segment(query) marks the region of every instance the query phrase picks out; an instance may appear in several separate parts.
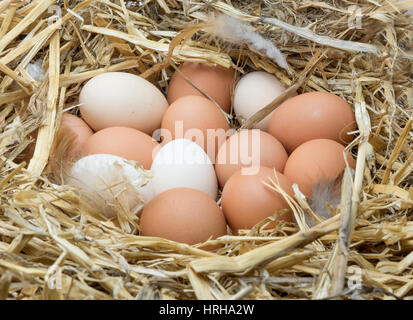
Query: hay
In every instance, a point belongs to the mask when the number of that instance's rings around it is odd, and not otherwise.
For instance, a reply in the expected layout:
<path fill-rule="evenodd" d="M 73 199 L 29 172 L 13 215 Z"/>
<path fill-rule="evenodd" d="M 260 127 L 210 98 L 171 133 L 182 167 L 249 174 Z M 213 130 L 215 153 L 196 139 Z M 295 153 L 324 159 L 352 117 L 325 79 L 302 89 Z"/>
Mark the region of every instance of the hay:
<path fill-rule="evenodd" d="M 230 2 L 212 1 L 119 1 L 97 0 L 73 1 L 28 1 L 2 0 L 0 7 L 0 299 L 337 299 L 413 299 L 413 154 L 412 112 L 413 108 L 413 19 L 404 12 L 413 9 L 413 1 L 343 1 L 325 2 L 295 1 L 234 1 Z M 296 199 L 289 199 L 298 224 L 283 224 L 272 230 L 262 229 L 271 217 L 237 236 L 231 234 L 195 247 L 157 238 L 139 236 L 136 218 L 126 213 L 111 221 L 105 220 L 96 208 L 71 187 L 57 184 L 50 172 L 58 157 L 55 153 L 62 110 L 77 113 L 78 95 L 82 84 L 95 75 L 109 71 L 129 71 L 143 76 L 166 92 L 168 80 L 178 64 L 187 60 L 235 67 L 237 75 L 254 70 L 264 70 L 274 74 L 293 89 L 241 125 L 251 127 L 293 92 L 328 91 L 344 97 L 354 108 L 358 127 L 356 138 L 347 148 L 358 158 L 354 175 L 345 173 L 340 210 L 330 220 L 321 221 L 296 188 Z M 288 70 L 282 69 L 263 54 L 219 39 L 208 33 L 208 27 L 222 12 L 246 23 L 275 44 L 287 58 Z M 358 5 L 363 13 L 361 29 L 349 27 L 351 5 Z M 39 60 L 45 71 L 44 81 L 34 81 L 26 66 Z M 22 162 L 22 152 L 34 138 L 30 134 L 38 129 L 34 154 L 28 163 Z M 311 214 L 319 223 L 311 228 L 305 223 L 304 214 Z M 217 243 L 225 245 L 213 252 L 202 250 L 202 246 Z M 276 181 L 265 181 L 268 185 L 278 190 Z M 52 18 L 61 11 L 62 19 Z"/>

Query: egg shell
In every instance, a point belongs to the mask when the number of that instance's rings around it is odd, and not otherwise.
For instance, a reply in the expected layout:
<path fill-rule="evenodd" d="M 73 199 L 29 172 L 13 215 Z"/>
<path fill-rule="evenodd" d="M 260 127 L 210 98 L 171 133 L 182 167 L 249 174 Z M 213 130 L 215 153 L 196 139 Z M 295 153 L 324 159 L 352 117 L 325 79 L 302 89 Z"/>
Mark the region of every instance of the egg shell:
<path fill-rule="evenodd" d="M 93 135 L 93 130 L 80 118 L 74 115 L 65 113 L 62 116 L 60 129 L 63 134 L 74 134 L 75 138 L 72 144 L 71 152 L 73 152 L 73 154 L 77 154 L 81 152 L 83 146 L 89 137 Z"/>
<path fill-rule="evenodd" d="M 271 168 L 275 168 L 277 171 L 282 173 L 288 157 L 287 153 L 282 145 L 276 138 L 265 132 L 257 129 L 251 130 L 242 130 L 228 138 L 224 144 L 220 148 L 216 157 L 215 168 L 218 180 L 221 187 L 223 187 L 230 177 L 238 170 L 242 168 L 265 166 Z"/>
<path fill-rule="evenodd" d="M 90 127 L 96 131 L 115 126 L 130 127 L 141 131 L 150 134 L 156 129 L 160 127 L 162 117 L 168 106 L 167 100 L 159 89 L 150 82 L 139 76 L 130 73 L 122 72 L 108 72 L 96 76 L 88 81 L 82 89 L 79 97 L 81 114 Z"/>
<path fill-rule="evenodd" d="M 178 188 L 163 192 L 156 197 L 146 205 L 140 218 L 140 223 L 141 235 L 161 237 L 174 241 L 184 243 L 191 245 L 203 242 L 210 238 L 214 239 L 226 234 L 226 222 L 223 214 L 220 208 L 214 200 L 203 192 L 194 189 L 186 188 Z M 213 249 L 211 246 L 206 249 Z"/>
<path fill-rule="evenodd" d="M 172 139 L 186 139 L 194 141 L 202 147 L 214 162 L 219 147 L 225 142 L 229 128 L 228 123 L 223 113 L 209 100 L 203 97 L 192 95 L 182 97 L 173 102 L 165 113 L 162 122 L 161 134 L 165 137 L 165 141 L 169 141 Z"/>
<path fill-rule="evenodd" d="M 231 107 L 231 89 L 235 74 L 233 68 L 225 68 L 221 66 L 211 66 L 206 64 L 193 62 L 184 62 L 179 68 L 180 72 L 175 71 L 170 81 L 167 96 L 169 104 L 184 96 L 193 95 L 204 96 L 201 92 L 190 84 L 179 72 L 183 73 L 187 77 L 198 87 L 214 99 L 225 112 L 229 112 Z"/>
<path fill-rule="evenodd" d="M 281 83 L 278 78 L 271 74 L 263 71 L 256 71 L 246 74 L 241 77 L 236 86 L 234 92 L 234 111 L 238 119 L 242 119 L 246 120 L 263 108 L 286 90 L 286 86 Z M 271 113 L 253 127 L 266 131 L 268 131 L 268 126 L 272 113 Z"/>
<path fill-rule="evenodd" d="M 82 155 L 85 156 L 93 154 L 112 154 L 129 160 L 133 160 L 142 165 L 145 169 L 149 169 L 152 164 L 152 154 L 159 144 L 150 136 L 136 129 L 125 127 L 111 127 L 99 131 L 95 133 L 87 139 L 82 149 Z"/>
<path fill-rule="evenodd" d="M 38 132 L 38 129 L 33 130 L 28 136 L 29 140 L 34 140 L 27 145 L 27 146 L 21 153 L 14 161 L 18 164 L 22 163 L 24 161 L 26 162 L 26 166 L 28 165 L 32 158 L 34 154 Z"/>
<path fill-rule="evenodd" d="M 71 114 L 65 113 L 62 116 L 60 125 L 59 129 L 60 133 L 64 136 L 73 135 L 73 140 L 69 147 L 67 157 L 72 158 L 78 158 L 83 146 L 85 142 L 93 133 L 93 131 L 81 118 Z M 24 161 L 28 164 L 33 156 L 35 149 L 36 144 L 33 140 L 23 151 L 20 156 L 16 160 L 16 164 Z M 29 135 L 31 139 L 37 140 L 38 128 Z"/>
<path fill-rule="evenodd" d="M 270 120 L 269 127 L 269 132 L 283 144 L 289 154 L 297 147 L 305 142 L 315 139 L 331 139 L 344 144 L 349 143 L 353 138 L 346 133 L 356 130 L 355 116 L 349 104 L 340 97 L 331 93 L 321 92 L 310 92 L 295 96 L 287 100 L 275 109 Z"/>
<path fill-rule="evenodd" d="M 116 215 L 116 210 L 113 206 L 117 203 L 123 205 L 128 204 L 128 209 L 135 214 L 139 212 L 144 204 L 148 203 L 154 196 L 150 183 L 150 174 L 134 164 L 132 162 L 117 156 L 106 154 L 94 154 L 82 158 L 75 162 L 70 171 L 70 173 L 65 179 L 65 183 L 71 185 L 79 187 L 88 196 L 95 201 L 102 213 L 108 217 L 112 217 Z"/>
<path fill-rule="evenodd" d="M 334 181 L 340 176 L 346 167 L 344 151 L 345 147 L 334 140 L 324 139 L 316 139 L 306 142 L 295 149 L 288 159 L 285 166 L 284 173 L 293 183 L 297 183 L 301 191 L 309 197 L 312 193 L 313 189 L 316 185 Z M 348 163 L 351 168 L 355 168 L 355 161 L 350 153 L 346 152 Z"/>
<path fill-rule="evenodd" d="M 274 173 L 274 169 L 266 167 L 260 167 L 257 173 L 253 175 L 246 175 L 242 173 L 242 169 L 235 172 L 227 182 L 223 189 L 221 201 L 224 214 L 228 224 L 233 231 L 237 233 L 239 229 L 250 229 L 259 222 L 266 218 L 275 214 L 277 210 L 285 209 L 289 209 L 288 204 L 281 194 L 263 184 L 265 182 L 271 185 L 270 178 L 274 181 L 277 181 L 276 177 Z M 284 175 L 277 172 L 278 181 L 281 187 L 285 192 L 291 196 L 293 195 L 292 185 L 290 180 Z M 268 224 L 267 228 L 273 228 L 276 222 L 281 220 L 288 221 L 295 221 L 291 211 L 279 215 L 275 221 Z"/>
<path fill-rule="evenodd" d="M 157 152 L 152 165 L 151 170 L 154 176 L 152 181 L 152 185 L 155 195 L 157 195 L 167 190 L 177 188 L 191 188 L 199 190 L 205 193 L 215 200 L 217 196 L 218 188 L 217 180 L 213 166 L 211 161 L 202 148 L 192 141 L 184 139 L 176 139 L 166 144 Z"/>

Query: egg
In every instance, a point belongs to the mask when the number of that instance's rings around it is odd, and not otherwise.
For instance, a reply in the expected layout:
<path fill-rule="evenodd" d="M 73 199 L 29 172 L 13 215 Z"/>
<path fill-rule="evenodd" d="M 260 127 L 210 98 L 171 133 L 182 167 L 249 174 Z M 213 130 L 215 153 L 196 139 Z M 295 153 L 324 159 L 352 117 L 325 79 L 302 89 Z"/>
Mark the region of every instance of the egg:
<path fill-rule="evenodd" d="M 161 133 L 166 142 L 174 139 L 183 138 L 194 141 L 204 149 L 213 161 L 214 160 L 219 147 L 226 140 L 229 127 L 228 123 L 223 113 L 210 100 L 199 96 L 192 95 L 182 97 L 173 102 L 165 113 L 162 120 Z"/>
<path fill-rule="evenodd" d="M 255 71 L 242 76 L 235 87 L 234 94 L 234 111 L 238 119 L 246 120 L 275 99 L 286 90 L 286 86 L 281 83 L 278 78 L 271 74 L 263 71 Z M 253 127 L 266 131 L 268 131 L 268 126 L 272 113 L 271 113 Z"/>
<path fill-rule="evenodd" d="M 149 202 L 154 197 L 150 184 L 151 176 L 149 172 L 139 167 L 133 162 L 117 156 L 106 154 L 94 154 L 82 158 L 75 162 L 70 171 L 70 173 L 65 179 L 66 184 L 78 187 L 88 197 L 97 204 L 98 207 L 105 216 L 112 217 L 116 215 L 116 204 L 127 205 L 127 209 L 135 214 L 139 212 L 145 204 Z"/>
<path fill-rule="evenodd" d="M 269 125 L 269 132 L 283 144 L 289 154 L 297 147 L 305 142 L 315 139 L 330 139 L 344 144 L 352 141 L 352 136 L 346 133 L 356 130 L 355 116 L 349 104 L 340 97 L 331 93 L 321 92 L 310 92 L 295 96 L 289 99 L 276 108 L 271 117 Z"/>
<path fill-rule="evenodd" d="M 217 155 L 215 163 L 215 169 L 220 186 L 223 187 L 233 173 L 242 168 L 257 168 L 260 166 L 265 166 L 270 168 L 274 168 L 279 172 L 283 172 L 284 166 L 288 157 L 287 153 L 282 145 L 276 138 L 265 132 L 257 129 L 251 130 L 242 130 L 228 138 L 220 148 Z"/>
<path fill-rule="evenodd" d="M 81 151 L 83 146 L 89 137 L 93 135 L 93 130 L 80 118 L 72 114 L 64 113 L 62 116 L 60 128 L 62 135 L 74 134 L 74 139 L 71 145 L 70 152 L 74 155 L 79 154 Z"/>
<path fill-rule="evenodd" d="M 79 97 L 80 109 L 82 116 L 89 126 L 96 131 L 115 126 L 130 127 L 141 131 L 150 134 L 156 129 L 160 127 L 162 117 L 168 106 L 167 100 L 158 88 L 148 81 L 134 74 L 122 72 L 108 72 L 96 76 L 88 81 L 82 89 Z"/>
<path fill-rule="evenodd" d="M 110 154 L 122 157 L 128 160 L 133 160 L 142 165 L 145 169 L 149 169 L 152 165 L 153 153 L 159 144 L 150 136 L 136 129 L 125 127 L 111 127 L 99 131 L 95 133 L 87 139 L 82 149 L 82 155 L 85 156 L 93 154 Z"/>
<path fill-rule="evenodd" d="M 229 112 L 231 107 L 231 89 L 235 74 L 233 68 L 225 68 L 221 66 L 210 66 L 206 64 L 193 62 L 184 62 L 179 68 L 180 72 L 175 71 L 170 81 L 167 96 L 169 104 L 184 96 L 193 95 L 204 96 L 201 92 L 190 84 L 180 73 L 182 73 L 192 81 L 198 87 L 214 99 L 225 112 Z"/>
<path fill-rule="evenodd" d="M 81 118 L 71 114 L 65 113 L 62 116 L 60 126 L 58 131 L 60 138 L 68 136 L 72 136 L 73 139 L 68 147 L 67 154 L 65 154 L 64 158 L 69 158 L 74 159 L 79 157 L 83 146 L 85 142 L 93 133 L 93 131 Z M 35 149 L 36 142 L 34 141 L 28 145 L 21 154 L 16 160 L 16 164 L 24 161 L 28 164 L 33 156 Z M 36 140 L 38 133 L 38 128 L 30 134 L 30 138 Z"/>
<path fill-rule="evenodd" d="M 191 245 L 204 242 L 210 238 L 214 239 L 226 234 L 226 222 L 223 214 L 216 202 L 203 192 L 194 189 L 186 188 L 178 188 L 163 192 L 157 196 L 145 206 L 140 219 L 140 223 L 141 235 L 161 237 L 166 239 Z"/>
<path fill-rule="evenodd" d="M 287 161 L 285 166 L 284 173 L 292 182 L 297 184 L 302 192 L 308 196 L 312 194 L 313 189 L 317 184 L 321 184 L 333 181 L 339 177 L 343 172 L 346 166 L 344 153 L 346 148 L 334 140 L 326 139 L 315 139 L 302 144 L 292 152 Z M 355 168 L 355 161 L 350 153 L 346 152 L 347 160 L 350 167 Z"/>
<path fill-rule="evenodd" d="M 21 162 L 25 161 L 27 166 L 31 160 L 33 156 L 35 151 L 36 141 L 38 133 L 38 129 L 36 129 L 30 133 L 27 137 L 28 137 L 28 139 L 32 140 L 22 152 L 18 155 L 14 161 L 18 164 L 23 163 Z"/>
<path fill-rule="evenodd" d="M 191 188 L 196 189 L 205 193 L 215 200 L 217 196 L 218 188 L 216 177 L 212 162 L 202 148 L 195 143 L 185 139 L 176 139 L 164 145 L 157 153 L 153 161 L 151 168 L 153 174 L 152 187 L 156 196 L 167 190 L 177 188 Z"/>
<path fill-rule="evenodd" d="M 266 218 L 274 215 L 278 210 L 289 209 L 288 204 L 281 194 L 263 184 L 265 182 L 271 185 L 270 178 L 274 181 L 278 181 L 282 189 L 292 197 L 293 193 L 290 180 L 284 175 L 277 172 L 275 177 L 274 169 L 262 166 L 256 174 L 252 175 L 248 175 L 242 174 L 242 170 L 239 170 L 232 175 L 225 185 L 223 189 L 221 201 L 224 214 L 228 224 L 233 231 L 237 234 L 239 229 L 250 229 L 259 222 Z M 294 217 L 290 210 L 278 216 L 275 221 L 270 223 L 266 228 L 274 227 L 275 223 L 280 220 L 289 221 L 294 221 Z"/>

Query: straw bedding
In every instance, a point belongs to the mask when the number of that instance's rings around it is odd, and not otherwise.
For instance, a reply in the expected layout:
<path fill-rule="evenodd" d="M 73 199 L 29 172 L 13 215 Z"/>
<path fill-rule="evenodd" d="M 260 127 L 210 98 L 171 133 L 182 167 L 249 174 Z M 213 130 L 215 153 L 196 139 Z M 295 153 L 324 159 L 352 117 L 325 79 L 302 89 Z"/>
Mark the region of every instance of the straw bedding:
<path fill-rule="evenodd" d="M 68 1 L 35 0 L 31 1 L 2 0 L 0 7 L 0 299 L 352 299 L 413 299 L 413 135 L 412 128 L 413 94 L 413 18 L 405 13 L 413 8 L 413 1 L 234 1 L 151 0 L 139 1 Z M 202 250 L 202 246 L 189 246 L 157 238 L 139 236 L 138 218 L 121 212 L 116 220 L 108 221 L 72 187 L 59 184 L 59 150 L 69 143 L 57 134 L 62 110 L 77 114 L 78 94 L 85 81 L 100 73 L 108 71 L 128 71 L 145 77 L 166 92 L 169 78 L 181 61 L 197 60 L 236 68 L 238 75 L 254 70 L 264 70 L 272 73 L 299 92 L 328 91 L 344 97 L 354 108 L 358 127 L 357 136 L 348 148 L 358 160 L 355 172 L 347 169 L 343 177 L 340 209 L 325 221 L 312 211 L 307 200 L 299 195 L 289 200 L 297 220 L 297 224 L 279 225 L 275 230 L 263 230 L 264 221 L 253 229 L 207 242 L 225 244 L 214 252 Z M 221 39 L 213 18 L 223 14 L 228 15 L 253 27 L 255 31 L 276 45 L 287 58 L 288 70 L 283 69 L 261 52 L 246 44 L 230 43 Z M 350 26 L 352 4 L 362 9 L 361 28 Z M 33 141 L 34 155 L 23 163 L 23 150 Z M 304 215 L 312 215 L 318 223 L 311 227 L 306 224 Z M 278 190 L 275 181 L 266 181 L 269 186 Z M 241 126 L 232 119 L 233 128 Z"/>

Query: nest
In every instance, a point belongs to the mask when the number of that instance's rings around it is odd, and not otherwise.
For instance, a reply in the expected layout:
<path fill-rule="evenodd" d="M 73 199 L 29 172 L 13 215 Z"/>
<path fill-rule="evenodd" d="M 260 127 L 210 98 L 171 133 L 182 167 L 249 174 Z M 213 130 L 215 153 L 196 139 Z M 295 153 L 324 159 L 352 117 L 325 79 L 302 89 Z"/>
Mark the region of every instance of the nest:
<path fill-rule="evenodd" d="M 0 249 L 0 299 L 352 299 L 408 299 L 413 297 L 413 135 L 412 131 L 413 91 L 413 23 L 406 11 L 413 9 L 413 1 L 339 1 L 329 2 L 291 1 L 198 1 L 176 0 L 118 1 L 99 0 L 71 1 L 38 0 L 28 1 L 3 0 L 0 4 Z M 269 219 L 238 235 L 228 235 L 198 246 L 191 246 L 153 237 L 139 236 L 138 217 L 123 215 L 115 221 L 106 219 L 72 187 L 56 183 L 56 176 L 50 174 L 56 148 L 59 124 L 63 111 L 77 112 L 79 90 L 85 81 L 98 74 L 109 71 L 128 71 L 144 77 L 166 92 L 169 79 L 178 64 L 188 60 L 235 67 L 238 75 L 254 70 L 263 70 L 275 74 L 281 81 L 299 92 L 328 91 L 343 97 L 354 109 L 358 126 L 355 140 L 347 147 L 357 159 L 356 172 L 346 171 L 343 178 L 340 210 L 334 211 L 332 218 L 322 220 L 299 193 L 290 202 L 298 223 L 278 225 L 274 230 L 262 229 Z M 281 68 L 264 54 L 245 45 L 225 41 L 201 27 L 213 24 L 214 18 L 223 14 L 244 22 L 278 47 L 287 58 L 288 70 Z M 34 156 L 21 163 L 25 148 L 34 145 Z M 318 219 L 313 227 L 307 225 L 303 215 L 311 215 Z M 204 251 L 202 245 L 224 244 L 214 251 Z M 32 72 L 38 66 L 45 70 L 45 74 Z M 268 181 L 269 186 L 277 189 L 276 183 Z M 32 134 L 36 129 L 38 133 L 36 140 Z M 262 118 L 262 114 L 249 122 Z"/>

